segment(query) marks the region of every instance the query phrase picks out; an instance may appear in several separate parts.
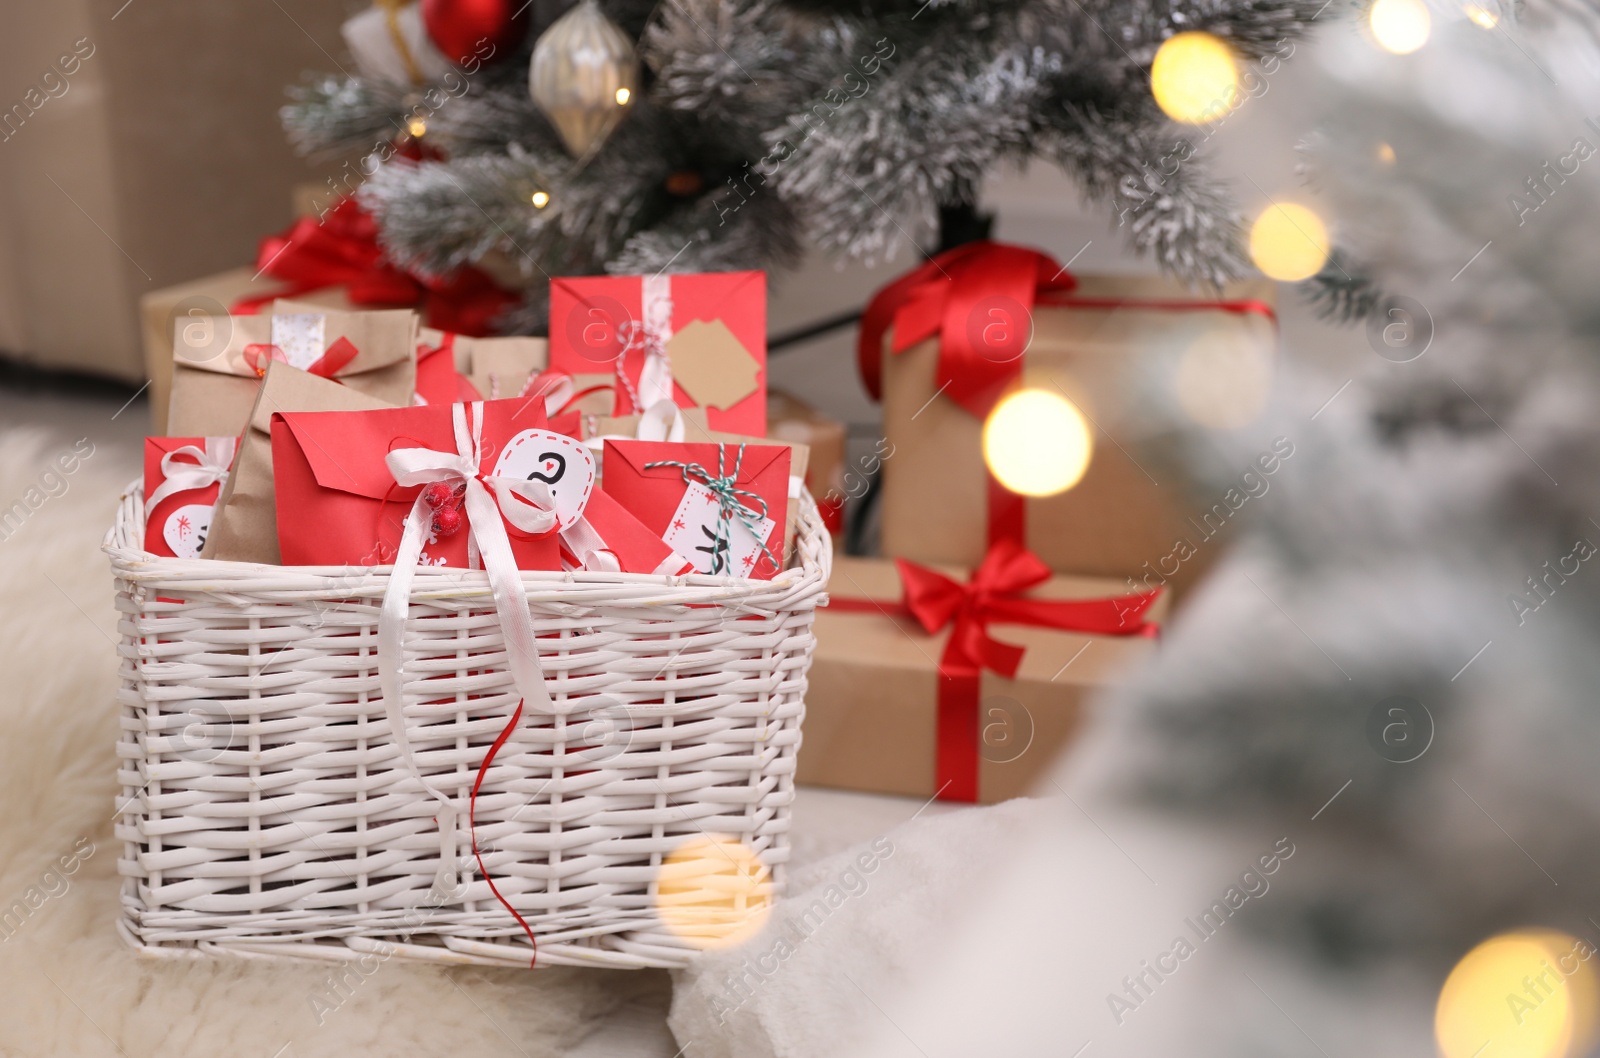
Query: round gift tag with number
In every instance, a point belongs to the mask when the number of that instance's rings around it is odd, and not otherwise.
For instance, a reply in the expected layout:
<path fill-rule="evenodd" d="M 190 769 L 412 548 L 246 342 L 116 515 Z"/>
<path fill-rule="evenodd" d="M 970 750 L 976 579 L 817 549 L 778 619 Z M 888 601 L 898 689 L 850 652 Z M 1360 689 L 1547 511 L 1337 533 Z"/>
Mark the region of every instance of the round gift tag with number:
<path fill-rule="evenodd" d="M 559 528 L 566 529 L 581 516 L 586 507 L 595 479 L 594 457 L 585 445 L 573 438 L 546 430 L 525 430 L 513 437 L 495 464 L 494 476 L 544 482 L 551 493 Z"/>
<path fill-rule="evenodd" d="M 168 516 L 162 530 L 163 539 L 174 555 L 180 558 L 197 558 L 203 547 L 209 530 L 213 507 L 208 504 L 192 504 L 178 508 Z"/>

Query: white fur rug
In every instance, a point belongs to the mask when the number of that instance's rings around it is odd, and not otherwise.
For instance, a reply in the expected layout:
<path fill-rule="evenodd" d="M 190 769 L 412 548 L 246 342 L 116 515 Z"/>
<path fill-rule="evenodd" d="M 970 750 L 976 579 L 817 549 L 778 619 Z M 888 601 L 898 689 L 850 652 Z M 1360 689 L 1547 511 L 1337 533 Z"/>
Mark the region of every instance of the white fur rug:
<path fill-rule="evenodd" d="M 268 1058 L 363 1054 L 454 1054 L 532 1058 L 566 1053 L 607 1012 L 663 985 L 662 975 L 556 969 L 534 972 L 433 969 L 386 962 L 330 1011 L 330 966 L 299 962 L 153 961 L 138 957 L 117 937 L 117 850 L 110 827 L 115 792 L 114 622 L 109 571 L 99 546 L 122 487 L 138 473 L 137 456 L 125 438 L 113 444 L 108 410 L 83 432 L 0 429 L 0 518 L 19 501 L 29 513 L 0 526 L 0 759 L 0 915 L 8 916 L 0 930 L 0 1054 L 130 1058 L 233 1055 Z M 50 467 L 87 432 L 95 450 L 67 476 Z"/>

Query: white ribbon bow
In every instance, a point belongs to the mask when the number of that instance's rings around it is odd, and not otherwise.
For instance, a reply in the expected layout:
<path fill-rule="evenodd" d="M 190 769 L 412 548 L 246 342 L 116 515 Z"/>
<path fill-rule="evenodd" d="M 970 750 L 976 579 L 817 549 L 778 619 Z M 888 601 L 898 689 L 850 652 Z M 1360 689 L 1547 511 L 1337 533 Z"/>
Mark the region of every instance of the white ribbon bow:
<path fill-rule="evenodd" d="M 181 447 L 165 454 L 160 463 L 164 481 L 145 500 L 146 511 L 152 511 L 164 499 L 176 493 L 206 488 L 212 484 L 226 482 L 236 449 L 236 439 L 232 437 L 205 438 L 204 449 L 191 445 Z M 180 463 L 179 456 L 189 461 Z"/>
<path fill-rule="evenodd" d="M 472 403 L 472 429 L 468 430 L 467 405 L 459 402 L 452 409 L 456 448 L 455 453 L 422 448 L 396 449 L 385 460 L 396 482 L 403 487 L 441 482 L 464 486 L 464 504 L 469 534 L 469 561 L 480 553 L 506 643 L 508 663 L 516 689 L 530 713 L 551 714 L 554 709 L 546 689 L 537 651 L 535 630 L 504 522 L 530 533 L 546 533 L 557 524 L 546 483 L 480 475 L 483 402 Z M 380 613 L 378 647 L 380 682 L 392 735 L 402 758 L 424 788 L 444 806 L 438 818 L 442 842 L 453 850 L 442 870 L 454 888 L 453 839 L 457 809 L 453 801 L 419 772 L 408 737 L 403 710 L 404 629 L 408 614 L 411 587 L 425 537 L 430 536 L 433 510 L 420 493 L 408 515 Z"/>

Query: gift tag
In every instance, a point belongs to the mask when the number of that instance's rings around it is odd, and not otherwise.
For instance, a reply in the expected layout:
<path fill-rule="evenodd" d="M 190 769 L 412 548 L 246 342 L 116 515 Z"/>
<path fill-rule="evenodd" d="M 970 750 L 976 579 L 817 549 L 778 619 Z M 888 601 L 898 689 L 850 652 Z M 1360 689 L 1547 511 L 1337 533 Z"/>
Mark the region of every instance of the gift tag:
<path fill-rule="evenodd" d="M 271 344 L 281 350 L 290 366 L 306 371 L 322 357 L 326 349 L 325 340 L 326 316 L 321 314 L 280 314 L 271 316 Z"/>
<path fill-rule="evenodd" d="M 164 540 L 174 555 L 179 558 L 197 558 L 205 543 L 212 517 L 213 504 L 192 504 L 178 508 L 167 517 L 162 533 Z"/>
<path fill-rule="evenodd" d="M 775 524 L 770 518 L 756 517 L 751 520 L 760 536 L 756 538 L 737 515 L 724 519 L 717 498 L 699 482 L 690 482 L 662 540 L 690 561 L 698 573 L 750 576 L 758 563 L 767 562 L 762 546 L 770 535 Z"/>
<path fill-rule="evenodd" d="M 546 430 L 524 430 L 511 439 L 495 465 L 494 476 L 546 482 L 551 493 L 559 527 L 566 530 L 584 512 L 595 480 L 595 460 L 587 447 L 576 439 Z"/>
<path fill-rule="evenodd" d="M 671 339 L 667 346 L 673 379 L 700 407 L 727 410 L 759 390 L 760 366 L 722 320 L 693 320 Z"/>

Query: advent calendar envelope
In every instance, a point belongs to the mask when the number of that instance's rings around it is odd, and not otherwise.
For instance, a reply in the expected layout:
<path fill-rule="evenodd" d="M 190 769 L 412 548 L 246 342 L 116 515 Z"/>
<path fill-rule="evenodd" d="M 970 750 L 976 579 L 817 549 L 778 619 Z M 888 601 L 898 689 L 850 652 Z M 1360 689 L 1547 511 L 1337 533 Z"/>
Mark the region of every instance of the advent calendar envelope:
<path fill-rule="evenodd" d="M 775 576 L 784 561 L 784 529 L 788 505 L 790 450 L 785 445 L 688 443 L 606 440 L 604 452 L 606 492 L 703 573 L 765 579 Z M 706 485 L 706 478 L 730 477 L 743 511 L 726 511 Z M 686 482 L 683 465 L 649 466 L 655 463 L 682 464 L 691 468 Z"/>
<path fill-rule="evenodd" d="M 623 573 L 674 575 L 695 572 L 694 564 L 676 551 L 601 488 L 591 493 L 583 519 L 595 536 L 587 539 L 570 534 L 564 538 L 564 559 L 575 568 L 603 568 L 591 552 L 598 550 L 612 555 Z"/>
<path fill-rule="evenodd" d="M 392 561 L 421 485 L 398 486 L 385 458 L 398 449 L 427 449 L 453 457 L 459 455 L 452 404 L 359 412 L 274 413 L 271 424 L 279 547 L 285 565 L 373 565 Z M 465 404 L 470 417 L 482 416 L 481 447 L 477 470 L 481 476 L 543 481 L 550 491 L 560 529 L 570 526 L 582 515 L 594 485 L 594 458 L 579 441 L 547 430 L 543 409 L 536 402 L 505 400 Z M 471 524 L 458 493 L 448 506 L 458 514 L 458 528 L 429 534 L 421 561 L 430 565 L 467 566 Z M 561 570 L 558 531 L 530 534 L 504 521 L 518 569 Z M 501 497 L 502 506 L 517 500 Z"/>
<path fill-rule="evenodd" d="M 235 437 L 207 438 L 148 437 L 145 444 L 144 485 L 146 519 L 145 549 L 153 555 L 182 558 L 198 558 L 210 529 L 214 508 L 235 456 L 237 441 Z"/>
<path fill-rule="evenodd" d="M 635 394 L 645 407 L 668 397 L 680 407 L 705 407 L 711 429 L 759 437 L 766 433 L 766 275 L 761 271 L 724 273 L 558 278 L 551 282 L 550 323 L 550 368 L 576 375 L 615 371 L 627 384 L 617 386 L 614 415 L 635 413 Z"/>

